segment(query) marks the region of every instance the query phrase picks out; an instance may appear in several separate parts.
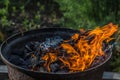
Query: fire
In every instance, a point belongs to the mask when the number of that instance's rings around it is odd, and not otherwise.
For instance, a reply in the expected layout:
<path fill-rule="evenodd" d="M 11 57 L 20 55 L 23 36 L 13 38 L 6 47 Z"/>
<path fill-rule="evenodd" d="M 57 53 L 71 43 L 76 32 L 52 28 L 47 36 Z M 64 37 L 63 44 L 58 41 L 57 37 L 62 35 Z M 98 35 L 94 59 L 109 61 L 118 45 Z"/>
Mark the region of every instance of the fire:
<path fill-rule="evenodd" d="M 102 27 L 99 27 L 93 30 L 87 32 L 83 30 L 81 34 L 77 33 L 70 37 L 72 38 L 69 40 L 64 41 L 60 46 L 60 48 L 64 49 L 66 52 L 67 56 L 57 56 L 60 54 L 59 51 L 54 51 L 59 53 L 46 53 L 46 55 L 41 58 L 47 62 L 44 64 L 44 68 L 45 66 L 50 73 L 50 64 L 58 59 L 59 60 L 64 64 L 62 67 L 66 67 L 71 71 L 69 72 L 83 71 L 89 68 L 96 57 L 101 56 L 105 56 L 105 54 L 102 48 L 103 44 L 103 42 L 106 42 L 107 43 L 112 40 L 111 36 L 117 31 L 118 27 L 117 25 L 113 25 L 112 23 L 109 24 Z M 73 45 L 69 44 L 70 41 L 73 41 L 74 43 Z"/>
<path fill-rule="evenodd" d="M 43 65 L 46 66 L 47 66 L 48 71 L 50 72 L 50 68 L 49 65 L 57 59 L 57 56 L 53 53 L 48 53 L 43 57 L 41 58 L 47 62 Z"/>

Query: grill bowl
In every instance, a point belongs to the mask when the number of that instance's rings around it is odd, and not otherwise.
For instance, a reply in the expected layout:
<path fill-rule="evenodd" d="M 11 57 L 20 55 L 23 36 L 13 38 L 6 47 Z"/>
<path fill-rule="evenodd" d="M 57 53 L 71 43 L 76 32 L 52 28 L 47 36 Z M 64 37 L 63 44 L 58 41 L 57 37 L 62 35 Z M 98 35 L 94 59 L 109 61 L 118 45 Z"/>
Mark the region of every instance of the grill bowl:
<path fill-rule="evenodd" d="M 71 38 L 69 37 L 75 33 L 80 33 L 78 32 L 80 31 L 71 29 L 65 28 L 42 28 L 44 29 L 40 29 L 28 31 L 23 33 L 24 34 L 18 33 L 10 37 L 5 41 L 3 42 L 1 46 L 0 51 L 1 58 L 6 65 L 11 68 L 18 71 L 23 73 L 35 79 L 40 80 L 102 80 L 102 78 L 103 72 L 105 67 L 109 61 L 110 57 L 111 59 L 112 51 L 108 51 L 110 52 L 108 55 L 107 59 L 105 61 L 98 65 L 94 67 L 88 69 L 82 72 L 65 73 L 59 73 L 45 72 L 31 71 L 27 69 L 25 69 L 19 66 L 17 66 L 10 62 L 9 61 L 8 59 L 11 54 L 10 54 L 12 50 L 17 49 L 22 49 L 25 44 L 31 41 L 44 41 L 44 39 L 49 37 L 56 36 L 60 36 L 64 39 L 66 39 Z"/>

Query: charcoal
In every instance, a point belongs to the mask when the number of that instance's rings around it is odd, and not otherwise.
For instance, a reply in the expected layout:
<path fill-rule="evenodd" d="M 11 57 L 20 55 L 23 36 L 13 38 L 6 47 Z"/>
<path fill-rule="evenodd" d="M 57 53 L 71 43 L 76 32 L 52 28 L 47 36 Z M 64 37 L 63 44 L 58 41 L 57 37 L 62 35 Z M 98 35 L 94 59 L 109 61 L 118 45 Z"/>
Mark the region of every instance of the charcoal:
<path fill-rule="evenodd" d="M 33 55 L 32 53 L 31 56 L 26 58 L 24 59 L 26 63 L 26 65 L 29 69 L 34 68 L 38 65 L 39 59 L 38 61 L 38 57 L 34 56 L 33 58 L 32 54 Z"/>
<path fill-rule="evenodd" d="M 39 46 L 40 44 L 41 43 L 37 41 L 31 44 L 34 44 L 33 50 L 35 51 Z"/>
<path fill-rule="evenodd" d="M 34 55 L 39 57 L 41 55 L 38 55 L 42 52 L 40 51 L 36 51 L 35 50 Z"/>
<path fill-rule="evenodd" d="M 60 48 L 61 50 L 58 55 L 58 57 L 60 57 L 64 56 L 64 55 L 66 52 L 67 51 L 62 48 Z"/>
<path fill-rule="evenodd" d="M 70 40 L 66 42 L 63 43 L 67 43 L 71 45 L 73 45 L 78 41 Z"/>
<path fill-rule="evenodd" d="M 40 67 L 39 70 L 41 72 L 47 72 L 47 70 L 46 70 L 42 67 Z"/>
<path fill-rule="evenodd" d="M 42 53 L 43 53 L 40 46 L 39 46 L 34 53 L 35 56 L 39 56 L 37 55 L 42 56 L 41 52 Z"/>
<path fill-rule="evenodd" d="M 15 64 L 16 65 L 26 65 L 26 62 L 24 61 L 25 60 L 20 57 L 16 55 L 11 55 L 11 57 L 9 59 L 10 62 Z"/>
<path fill-rule="evenodd" d="M 50 66 L 51 72 L 55 72 L 59 70 L 60 69 L 60 65 L 56 63 L 52 63 Z"/>
<path fill-rule="evenodd" d="M 32 64 L 31 64 L 34 68 L 38 63 L 38 58 L 37 57 L 33 57 L 30 59 Z"/>
<path fill-rule="evenodd" d="M 31 67 L 32 65 L 31 66 L 32 62 L 31 64 L 31 59 L 26 59 L 25 62 L 26 62 L 26 66 Z"/>
<path fill-rule="evenodd" d="M 35 53 L 33 52 L 28 52 L 24 54 L 24 59 L 31 57 L 31 54 Z"/>
<path fill-rule="evenodd" d="M 34 45 L 35 47 L 35 43 L 33 42 L 29 42 L 31 43 L 27 43 L 25 46 L 25 50 L 28 51 L 26 52 L 33 51 L 35 50 Z"/>
<path fill-rule="evenodd" d="M 104 51 L 106 54 L 110 52 L 113 52 L 111 51 L 113 46 L 111 45 L 110 45 L 108 46 L 104 49 Z"/>
<path fill-rule="evenodd" d="M 93 67 L 99 65 L 100 63 L 98 60 L 94 60 L 90 67 Z"/>
<path fill-rule="evenodd" d="M 88 36 L 87 35 L 86 40 L 88 40 L 89 45 L 90 43 L 95 37 L 95 35 L 90 35 L 92 36 Z"/>
<path fill-rule="evenodd" d="M 45 61 L 41 59 L 40 61 L 39 59 L 38 65 L 41 66 L 45 63 Z"/>
<path fill-rule="evenodd" d="M 70 71 L 68 67 L 64 67 L 60 70 L 58 71 L 61 72 L 65 73 Z"/>
<path fill-rule="evenodd" d="M 98 65 L 104 61 L 105 60 L 105 56 L 97 56 L 94 61 L 93 61 L 91 66 L 89 67 L 93 67 Z"/>
<path fill-rule="evenodd" d="M 102 43 L 102 50 L 104 51 L 106 48 L 106 44 L 104 43 Z"/>
<path fill-rule="evenodd" d="M 25 47 L 28 51 L 32 51 L 32 50 L 29 45 L 25 45 Z"/>
<path fill-rule="evenodd" d="M 31 52 L 26 49 L 24 49 L 23 53 L 25 54 Z"/>

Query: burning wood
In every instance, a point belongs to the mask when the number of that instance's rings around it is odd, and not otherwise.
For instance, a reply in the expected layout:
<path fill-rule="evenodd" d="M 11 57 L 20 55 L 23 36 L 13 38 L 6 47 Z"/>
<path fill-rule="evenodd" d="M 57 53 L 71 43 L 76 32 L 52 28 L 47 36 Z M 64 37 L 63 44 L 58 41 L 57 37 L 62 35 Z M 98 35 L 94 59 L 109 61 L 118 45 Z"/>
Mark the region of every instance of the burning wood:
<path fill-rule="evenodd" d="M 109 47 L 108 43 L 112 40 L 111 36 L 117 31 L 118 26 L 111 23 L 109 24 L 104 26 L 100 28 L 97 28 L 93 30 L 88 31 L 82 30 L 80 30 L 80 33 L 75 33 L 77 34 L 72 35 L 70 39 L 66 40 L 59 36 L 55 36 L 50 38 L 48 38 L 43 42 L 31 42 L 25 46 L 24 55 L 25 56 L 21 56 L 17 55 L 15 58 L 15 54 L 13 59 L 12 57 L 9 59 L 13 64 L 13 60 L 16 61 L 15 64 L 18 65 L 16 60 L 16 58 L 18 58 L 17 60 L 22 61 L 21 67 L 35 71 L 48 72 L 78 72 L 83 71 L 91 67 L 93 67 L 101 63 L 106 59 L 107 55 L 107 51 L 109 52 L 110 47 Z"/>

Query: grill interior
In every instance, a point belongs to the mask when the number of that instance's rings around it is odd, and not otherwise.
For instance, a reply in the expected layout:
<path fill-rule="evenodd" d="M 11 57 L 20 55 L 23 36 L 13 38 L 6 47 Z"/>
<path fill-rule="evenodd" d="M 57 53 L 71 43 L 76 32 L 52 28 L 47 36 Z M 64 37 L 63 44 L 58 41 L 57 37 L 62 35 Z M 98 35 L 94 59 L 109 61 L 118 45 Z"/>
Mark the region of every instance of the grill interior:
<path fill-rule="evenodd" d="M 46 28 L 44 29 L 34 30 L 26 32 L 23 34 L 17 34 L 11 37 L 5 42 L 3 43 L 2 48 L 2 50 L 1 48 L 3 55 L 2 53 L 2 57 L 4 57 L 4 61 L 7 65 L 12 67 L 13 68 L 17 69 L 22 72 L 37 79 L 44 80 L 74 80 L 72 79 L 77 80 L 94 80 L 92 79 L 96 80 L 100 80 L 102 79 L 102 75 L 105 64 L 107 64 L 107 62 L 109 59 L 111 55 L 111 52 L 109 55 L 107 60 L 106 58 L 106 61 L 99 65 L 93 68 L 87 70 L 83 72 L 70 73 L 60 74 L 62 73 L 58 74 L 53 73 L 39 72 L 35 72 L 28 70 L 22 68 L 18 66 L 16 66 L 8 61 L 9 56 L 11 55 L 11 51 L 15 49 L 18 49 L 23 50 L 23 46 L 25 46 L 25 44 L 31 41 L 37 41 L 39 40 L 40 42 L 44 41 L 45 38 L 47 38 L 55 36 L 59 36 L 63 38 L 65 40 L 70 38 L 71 36 L 72 35 L 77 32 L 77 33 L 80 31 L 70 29 L 62 28 Z M 92 74 L 94 75 L 91 75 Z"/>

